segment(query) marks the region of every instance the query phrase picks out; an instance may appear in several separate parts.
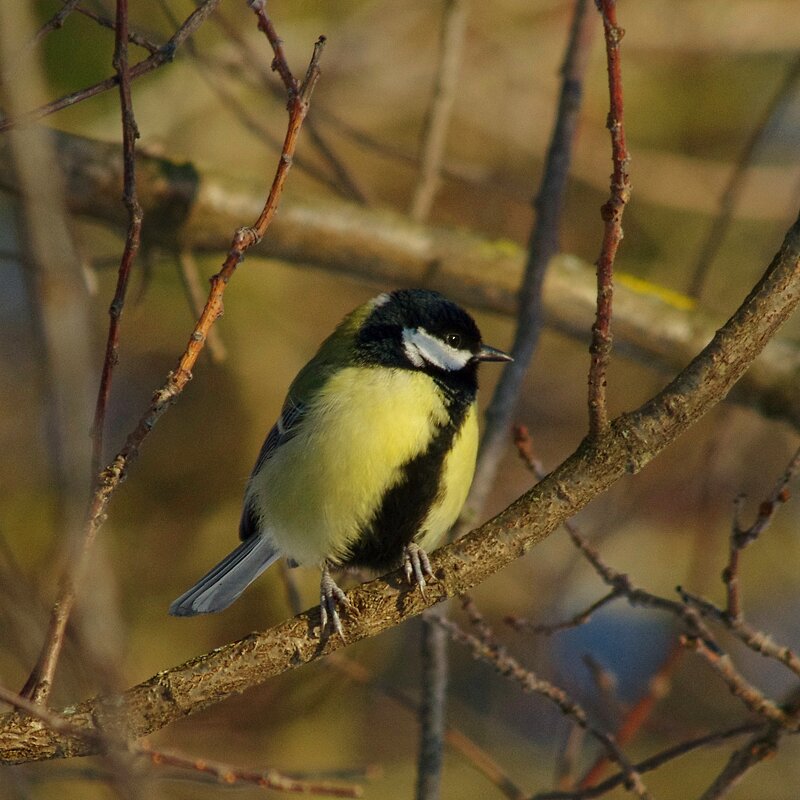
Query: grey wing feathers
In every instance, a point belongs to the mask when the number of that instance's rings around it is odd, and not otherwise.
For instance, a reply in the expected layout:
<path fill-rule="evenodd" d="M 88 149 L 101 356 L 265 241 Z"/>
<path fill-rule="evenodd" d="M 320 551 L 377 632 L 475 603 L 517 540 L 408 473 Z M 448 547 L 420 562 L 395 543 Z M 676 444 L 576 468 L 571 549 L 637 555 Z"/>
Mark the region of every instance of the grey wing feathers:
<path fill-rule="evenodd" d="M 303 417 L 305 410 L 305 404 L 294 402 L 291 397 L 287 397 L 281 415 L 269 433 L 261 449 L 252 474 L 258 473 L 266 461 L 278 447 L 293 436 L 297 425 Z"/>
<path fill-rule="evenodd" d="M 252 536 L 244 541 L 192 587 L 173 602 L 169 609 L 169 614 L 176 616 L 189 616 L 220 611 L 226 608 L 238 598 L 247 586 L 281 556 L 266 536 Z"/>

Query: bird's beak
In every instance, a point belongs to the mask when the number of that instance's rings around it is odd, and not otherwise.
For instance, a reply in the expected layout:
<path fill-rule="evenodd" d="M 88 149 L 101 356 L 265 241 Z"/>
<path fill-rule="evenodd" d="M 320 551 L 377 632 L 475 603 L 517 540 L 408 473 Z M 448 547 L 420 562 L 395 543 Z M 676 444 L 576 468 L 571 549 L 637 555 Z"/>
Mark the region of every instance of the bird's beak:
<path fill-rule="evenodd" d="M 508 362 L 513 361 L 512 356 L 496 348 L 487 345 L 483 345 L 474 358 L 478 361 L 503 362 Z"/>

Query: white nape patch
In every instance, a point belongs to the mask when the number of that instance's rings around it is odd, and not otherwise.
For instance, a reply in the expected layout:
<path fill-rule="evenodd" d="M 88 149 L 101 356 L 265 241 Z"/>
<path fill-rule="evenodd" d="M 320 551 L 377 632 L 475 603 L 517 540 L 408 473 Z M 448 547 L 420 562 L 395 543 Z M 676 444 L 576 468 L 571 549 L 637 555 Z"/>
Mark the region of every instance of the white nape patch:
<path fill-rule="evenodd" d="M 418 368 L 423 367 L 426 362 L 440 369 L 451 371 L 461 370 L 473 357 L 473 353 L 469 350 L 453 348 L 421 327 L 415 329 L 403 328 L 403 344 L 405 352 L 412 364 Z"/>
<path fill-rule="evenodd" d="M 375 309 L 384 305 L 391 300 L 390 294 L 384 292 L 371 299 L 368 303 L 371 309 Z"/>

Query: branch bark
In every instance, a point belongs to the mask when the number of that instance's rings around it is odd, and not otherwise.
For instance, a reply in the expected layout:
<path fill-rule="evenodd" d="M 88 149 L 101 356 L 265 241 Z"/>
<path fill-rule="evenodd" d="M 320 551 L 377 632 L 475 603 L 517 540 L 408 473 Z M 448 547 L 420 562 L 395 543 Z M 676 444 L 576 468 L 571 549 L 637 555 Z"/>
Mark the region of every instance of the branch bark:
<path fill-rule="evenodd" d="M 594 441 L 585 440 L 559 467 L 493 519 L 456 542 L 433 553 L 430 563 L 438 580 L 429 585 L 426 598 L 405 588 L 400 572 L 360 586 L 347 593 L 354 610 L 345 621 L 345 636 L 349 644 L 380 633 L 448 597 L 463 593 L 527 552 L 567 519 L 625 475 L 641 469 L 728 393 L 800 301 L 800 219 L 794 223 L 764 276 L 713 339 L 660 393 L 636 410 L 614 419 L 607 433 Z M 340 636 L 321 641 L 308 634 L 319 624 L 318 608 L 310 610 L 261 633 L 256 633 L 157 674 L 111 701 L 94 698 L 68 710 L 71 721 L 93 733 L 99 720 L 132 739 L 162 728 L 174 720 L 189 715 L 344 646 Z M 15 712 L 0 717 L 0 761 L 12 763 L 96 753 L 96 739 L 69 738 L 48 730 L 42 723 Z M 113 707 L 114 720 L 103 719 Z"/>

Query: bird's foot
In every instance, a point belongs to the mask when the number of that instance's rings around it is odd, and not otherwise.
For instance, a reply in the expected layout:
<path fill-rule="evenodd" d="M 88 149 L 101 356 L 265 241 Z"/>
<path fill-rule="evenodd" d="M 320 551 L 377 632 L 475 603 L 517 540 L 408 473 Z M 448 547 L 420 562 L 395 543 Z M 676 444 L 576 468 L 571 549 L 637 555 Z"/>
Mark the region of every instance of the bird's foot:
<path fill-rule="evenodd" d="M 321 625 L 320 636 L 333 632 L 339 635 L 343 641 L 345 640 L 338 608 L 340 606 L 350 609 L 351 605 L 345 594 L 330 575 L 329 565 L 324 564 L 320 584 L 320 595 Z"/>
<path fill-rule="evenodd" d="M 425 597 L 426 578 L 434 579 L 435 577 L 432 571 L 427 553 L 420 547 L 413 542 L 405 546 L 403 554 L 403 567 L 406 578 L 409 584 L 418 586 L 423 597 Z"/>

